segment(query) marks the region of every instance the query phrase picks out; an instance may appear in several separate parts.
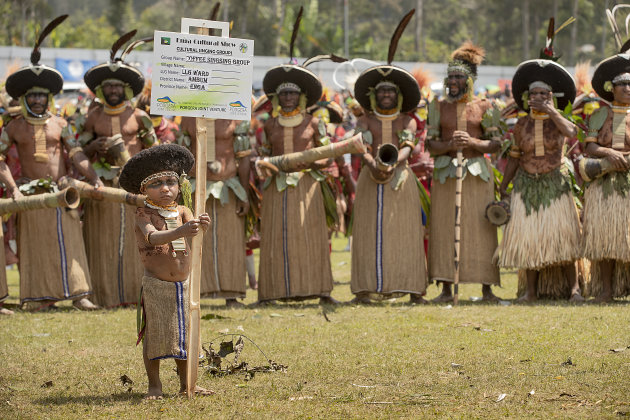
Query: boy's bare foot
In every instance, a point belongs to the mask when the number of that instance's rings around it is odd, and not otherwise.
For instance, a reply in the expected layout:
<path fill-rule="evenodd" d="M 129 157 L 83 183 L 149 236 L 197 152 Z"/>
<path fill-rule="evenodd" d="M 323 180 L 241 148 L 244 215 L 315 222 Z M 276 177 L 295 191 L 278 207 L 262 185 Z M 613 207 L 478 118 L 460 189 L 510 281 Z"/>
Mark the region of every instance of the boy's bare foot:
<path fill-rule="evenodd" d="M 195 395 L 203 396 L 207 396 L 215 394 L 215 392 L 209 389 L 206 389 L 199 386 L 196 386 L 194 391 Z M 180 389 L 180 394 L 181 396 L 185 396 L 187 395 L 185 387 L 184 389 Z"/>
<path fill-rule="evenodd" d="M 144 400 L 161 400 L 163 399 L 163 395 L 161 387 L 158 387 L 154 388 L 150 388 L 144 398 Z"/>
<path fill-rule="evenodd" d="M 249 277 L 249 287 L 253 290 L 257 290 L 258 288 L 257 280 L 256 280 L 255 276 L 251 276 L 253 277 Z"/>
<path fill-rule="evenodd" d="M 15 313 L 11 310 L 7 309 L 3 307 L 0 307 L 0 315 L 12 315 Z"/>
<path fill-rule="evenodd" d="M 95 310 L 99 309 L 99 307 L 92 303 L 89 299 L 85 298 L 84 298 L 77 300 L 73 301 L 73 306 L 78 309 L 81 310 L 88 311 Z"/>
<path fill-rule="evenodd" d="M 428 304 L 428 301 L 418 294 L 410 294 L 410 298 L 409 303 L 412 304 L 421 304 L 425 305 Z"/>
<path fill-rule="evenodd" d="M 239 302 L 235 299 L 226 299 L 226 307 L 229 308 L 241 308 L 245 306 L 243 303 Z"/>
<path fill-rule="evenodd" d="M 320 299 L 319 304 L 322 305 L 324 304 L 329 305 L 339 305 L 340 303 L 339 301 L 335 299 L 330 296 L 321 296 Z"/>

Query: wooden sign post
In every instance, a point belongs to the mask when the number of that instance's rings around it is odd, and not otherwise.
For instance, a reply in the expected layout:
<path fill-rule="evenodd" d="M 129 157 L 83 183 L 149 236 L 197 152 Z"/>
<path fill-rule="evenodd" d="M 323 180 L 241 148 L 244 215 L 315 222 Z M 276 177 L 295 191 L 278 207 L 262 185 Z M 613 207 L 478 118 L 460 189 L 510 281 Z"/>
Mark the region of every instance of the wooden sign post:
<path fill-rule="evenodd" d="M 154 31 L 154 56 L 152 80 L 151 110 L 153 114 L 195 117 L 197 137 L 195 159 L 195 173 L 196 183 L 194 217 L 205 213 L 206 189 L 206 177 L 208 168 L 213 171 L 219 167 L 215 152 L 215 119 L 249 120 L 251 115 L 251 93 L 254 40 L 229 38 L 229 23 L 197 19 L 183 18 L 181 22 L 181 32 Z M 191 268 L 189 290 L 189 316 L 187 322 L 186 348 L 187 354 L 186 390 L 189 398 L 195 396 L 200 346 L 200 291 L 203 235 L 198 235 L 193 238 L 191 246 Z M 221 31 L 219 36 L 210 36 L 210 29 Z M 192 34 L 191 28 L 197 28 Z"/>

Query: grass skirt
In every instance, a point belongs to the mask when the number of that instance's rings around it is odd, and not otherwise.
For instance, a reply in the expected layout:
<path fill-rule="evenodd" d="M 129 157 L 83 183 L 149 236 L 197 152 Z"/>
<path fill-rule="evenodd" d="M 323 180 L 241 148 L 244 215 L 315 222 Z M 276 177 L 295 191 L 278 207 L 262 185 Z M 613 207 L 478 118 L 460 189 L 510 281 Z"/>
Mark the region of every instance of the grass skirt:
<path fill-rule="evenodd" d="M 153 360 L 166 358 L 187 359 L 186 344 L 186 331 L 189 314 L 189 299 L 188 295 L 189 281 L 175 282 L 164 281 L 150 276 L 142 276 L 142 299 L 145 317 L 144 344 L 149 359 Z"/>
<path fill-rule="evenodd" d="M 580 223 L 576 206 L 570 193 L 564 194 L 552 201 L 547 208 L 540 207 L 527 215 L 522 197 L 520 192 L 513 192 L 511 203 L 511 218 L 505 228 L 502 242 L 499 248 L 499 266 L 505 268 L 518 268 L 539 270 L 545 267 L 573 262 L 581 256 L 581 246 Z"/>
<path fill-rule="evenodd" d="M 613 298 L 622 298 L 630 295 L 630 263 L 625 263 L 617 260 L 613 269 L 611 289 Z M 600 261 L 591 263 L 591 277 L 590 286 L 587 290 L 587 296 L 597 297 L 602 293 L 603 283 L 601 277 L 601 272 Z"/>
<path fill-rule="evenodd" d="M 394 190 L 390 183 L 378 184 L 371 179 L 369 168 L 364 167 L 358 179 L 353 219 L 353 235 L 351 281 L 351 289 L 353 293 L 367 292 L 385 296 L 402 293 L 424 294 L 427 286 L 426 264 L 423 239 L 424 232 L 419 194 L 414 173 L 409 169 L 402 166 L 399 170 L 409 173 L 398 190 Z"/>
<path fill-rule="evenodd" d="M 630 264 L 630 196 L 624 197 L 615 192 L 610 193 L 605 197 L 602 187 L 601 182 L 595 181 L 586 188 L 585 195 L 583 241 L 583 255 L 592 261 L 607 259 L 615 260 Z"/>
<path fill-rule="evenodd" d="M 569 299 L 573 285 L 565 275 L 562 266 L 556 265 L 545 267 L 540 269 L 538 275 L 536 295 L 538 299 Z M 590 273 L 590 265 L 587 259 L 578 259 L 578 281 L 582 296 L 586 297 L 589 289 Z M 522 269 L 518 271 L 518 287 L 517 296 L 519 297 L 524 295 L 527 289 L 527 283 L 526 270 Z"/>

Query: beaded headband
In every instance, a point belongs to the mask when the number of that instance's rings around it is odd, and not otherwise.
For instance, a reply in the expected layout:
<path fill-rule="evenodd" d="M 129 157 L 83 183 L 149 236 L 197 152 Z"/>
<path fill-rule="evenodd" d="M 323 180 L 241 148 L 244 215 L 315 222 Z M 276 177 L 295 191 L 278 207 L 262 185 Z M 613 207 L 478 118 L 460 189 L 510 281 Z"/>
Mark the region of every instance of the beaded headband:
<path fill-rule="evenodd" d="M 179 179 L 179 175 L 176 172 L 172 171 L 162 171 L 164 172 L 159 172 L 151 175 L 142 180 L 140 186 L 141 188 L 145 186 L 146 184 L 155 179 L 168 176 L 171 177 L 175 177 Z"/>
<path fill-rule="evenodd" d="M 276 89 L 276 94 L 279 94 L 281 91 L 286 90 L 301 92 L 300 88 L 297 84 L 289 82 L 284 82 L 279 85 Z"/>

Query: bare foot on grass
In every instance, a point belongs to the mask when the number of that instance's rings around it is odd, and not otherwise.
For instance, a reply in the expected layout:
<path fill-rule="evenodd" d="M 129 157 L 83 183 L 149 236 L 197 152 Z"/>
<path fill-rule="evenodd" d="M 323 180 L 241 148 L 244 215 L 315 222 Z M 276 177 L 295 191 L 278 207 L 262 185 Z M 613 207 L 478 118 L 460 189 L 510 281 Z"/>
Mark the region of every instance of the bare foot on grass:
<path fill-rule="evenodd" d="M 82 298 L 82 299 L 74 301 L 72 306 L 80 310 L 86 311 L 90 311 L 99 309 L 99 307 L 92 303 L 89 299 L 85 298 Z"/>
<path fill-rule="evenodd" d="M 353 304 L 371 304 L 372 302 L 368 297 L 362 294 L 358 294 L 348 303 Z"/>
<path fill-rule="evenodd" d="M 245 306 L 243 303 L 239 302 L 235 299 L 226 299 L 226 307 L 231 309 L 235 309 L 242 308 Z"/>
<path fill-rule="evenodd" d="M 581 303 L 585 302 L 585 299 L 581 295 L 579 292 L 573 292 L 569 300 L 569 302 L 576 303 Z"/>
<path fill-rule="evenodd" d="M 330 296 L 321 296 L 320 299 L 319 304 L 322 305 L 326 304 L 327 305 L 339 305 L 340 303 L 339 301 L 335 299 Z"/>
<path fill-rule="evenodd" d="M 0 307 L 0 315 L 12 315 L 15 313 L 11 310 L 7 309 L 3 307 Z"/>
<path fill-rule="evenodd" d="M 450 292 L 446 293 L 443 291 L 440 295 L 430 301 L 433 303 L 448 303 L 453 302 L 453 297 L 451 293 Z"/>
<path fill-rule="evenodd" d="M 593 301 L 595 303 L 601 304 L 602 303 L 609 303 L 613 301 L 612 294 L 613 293 L 604 293 L 606 294 L 601 294 L 596 297 Z"/>
<path fill-rule="evenodd" d="M 536 301 L 537 299 L 538 298 L 534 295 L 530 295 L 529 293 L 526 293 L 520 297 L 515 301 L 518 303 L 531 303 Z"/>
<path fill-rule="evenodd" d="M 158 387 L 154 388 L 150 388 L 144 398 L 144 400 L 148 401 L 153 400 L 161 400 L 163 399 L 163 395 L 161 387 Z"/>
<path fill-rule="evenodd" d="M 196 386 L 194 391 L 195 395 L 202 396 L 207 396 L 215 394 L 215 392 L 209 389 L 206 389 L 199 386 Z M 182 396 L 186 396 L 187 394 L 185 387 L 184 389 L 180 389 L 180 395 Z"/>
<path fill-rule="evenodd" d="M 412 304 L 420 304 L 424 305 L 428 304 L 428 301 L 421 296 L 422 295 L 414 294 L 410 294 L 410 298 L 409 303 Z"/>

